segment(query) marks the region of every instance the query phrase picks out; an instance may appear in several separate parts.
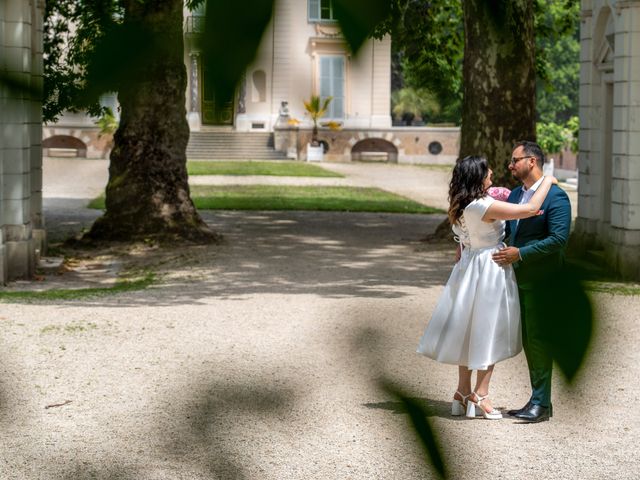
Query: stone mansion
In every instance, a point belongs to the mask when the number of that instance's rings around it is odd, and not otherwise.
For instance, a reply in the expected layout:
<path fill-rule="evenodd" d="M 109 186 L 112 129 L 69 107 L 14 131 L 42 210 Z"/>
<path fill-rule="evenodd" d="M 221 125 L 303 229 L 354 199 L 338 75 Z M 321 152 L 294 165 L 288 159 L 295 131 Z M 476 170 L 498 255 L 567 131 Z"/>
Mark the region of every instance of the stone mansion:
<path fill-rule="evenodd" d="M 314 95 L 332 98 L 325 120 L 332 120 L 341 126 L 339 131 L 321 130 L 328 160 L 346 161 L 372 153 L 385 160 L 415 163 L 451 163 L 457 157 L 459 128 L 393 128 L 390 111 L 391 79 L 391 40 L 388 35 L 381 40 L 368 39 L 355 56 L 350 52 L 335 19 L 331 0 L 277 0 L 273 17 L 263 37 L 256 56 L 239 85 L 233 102 L 222 105 L 216 102 L 211 84 L 212 74 L 203 65 L 198 39 L 204 27 L 204 7 L 193 11 L 184 8 L 184 60 L 188 76 L 186 106 L 191 135 L 188 158 L 234 158 L 292 158 L 304 160 L 312 124 L 302 102 Z M 44 128 L 45 153 L 52 153 L 56 150 L 75 150 L 88 157 L 105 157 L 108 153 L 108 144 L 104 137 L 100 139 L 92 119 L 80 114 L 67 114 L 60 118 L 59 123 Z M 296 122 L 298 126 L 279 133 L 277 127 L 287 127 L 287 121 Z M 104 98 L 105 104 L 116 107 L 115 94 Z M 258 142 L 259 149 L 247 150 L 246 145 Z M 221 145 L 228 149 L 214 148 Z"/>

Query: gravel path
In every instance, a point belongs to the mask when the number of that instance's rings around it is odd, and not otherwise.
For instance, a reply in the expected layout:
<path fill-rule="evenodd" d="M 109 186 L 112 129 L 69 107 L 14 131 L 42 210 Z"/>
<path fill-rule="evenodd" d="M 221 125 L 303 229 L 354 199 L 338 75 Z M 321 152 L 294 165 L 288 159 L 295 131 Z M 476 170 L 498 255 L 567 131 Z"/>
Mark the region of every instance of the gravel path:
<path fill-rule="evenodd" d="M 223 246 L 181 248 L 179 255 L 157 267 L 164 280 L 147 290 L 97 299 L 41 304 L 0 304 L 0 379 L 0 479 L 136 479 L 425 479 L 433 476 L 399 402 L 379 387 L 378 380 L 383 375 L 394 380 L 430 412 L 429 420 L 439 437 L 451 478 L 636 479 L 640 462 L 635 455 L 640 419 L 628 413 L 639 393 L 635 380 L 640 374 L 640 355 L 638 351 L 640 298 L 594 295 L 599 323 L 589 359 L 578 382 L 570 389 L 555 375 L 553 420 L 540 425 L 524 425 L 509 419 L 494 422 L 450 417 L 448 403 L 455 387 L 455 368 L 433 362 L 414 353 L 419 338 L 451 269 L 452 254 L 449 248 L 423 245 L 417 240 L 441 222 L 443 216 L 296 212 L 226 212 L 205 214 L 205 219 L 226 236 Z M 523 355 L 497 365 L 491 395 L 499 408 L 518 407 L 527 400 L 528 382 Z M 49 222 L 90 222 L 90 214 L 48 198 Z"/>

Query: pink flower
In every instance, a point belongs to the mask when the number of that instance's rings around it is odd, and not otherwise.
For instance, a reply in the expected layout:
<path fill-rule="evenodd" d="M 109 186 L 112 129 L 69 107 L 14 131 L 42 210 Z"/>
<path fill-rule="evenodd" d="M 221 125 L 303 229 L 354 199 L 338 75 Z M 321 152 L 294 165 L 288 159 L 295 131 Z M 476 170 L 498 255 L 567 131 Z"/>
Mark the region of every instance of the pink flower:
<path fill-rule="evenodd" d="M 497 200 L 504 201 L 506 202 L 511 192 L 508 188 L 504 187 L 490 187 L 487 191 L 488 195 Z"/>

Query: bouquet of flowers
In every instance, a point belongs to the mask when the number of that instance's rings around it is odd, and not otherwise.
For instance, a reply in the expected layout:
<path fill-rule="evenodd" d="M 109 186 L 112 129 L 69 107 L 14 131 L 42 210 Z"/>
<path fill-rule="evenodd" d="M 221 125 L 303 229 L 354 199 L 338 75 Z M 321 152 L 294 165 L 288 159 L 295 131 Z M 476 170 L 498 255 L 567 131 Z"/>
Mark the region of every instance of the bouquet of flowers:
<path fill-rule="evenodd" d="M 488 195 L 497 200 L 506 202 L 511 192 L 511 190 L 505 187 L 490 187 L 487 191 Z"/>

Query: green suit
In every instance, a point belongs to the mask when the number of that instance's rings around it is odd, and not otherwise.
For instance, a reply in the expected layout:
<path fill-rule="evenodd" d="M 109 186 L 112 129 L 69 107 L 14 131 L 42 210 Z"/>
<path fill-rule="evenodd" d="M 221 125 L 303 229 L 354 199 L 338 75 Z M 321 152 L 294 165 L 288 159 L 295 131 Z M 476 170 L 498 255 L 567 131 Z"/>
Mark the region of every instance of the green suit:
<path fill-rule="evenodd" d="M 544 305 L 539 301 L 534 301 L 534 290 L 544 291 L 545 279 L 552 275 L 561 268 L 564 262 L 564 250 L 569 237 L 571 221 L 571 207 L 567 194 L 557 186 L 553 185 L 541 207 L 542 214 L 527 219 L 507 221 L 506 232 L 509 245 L 519 247 L 521 260 L 513 264 L 519 289 L 523 343 L 529 369 L 532 391 L 530 402 L 547 408 L 551 403 L 551 379 L 553 359 L 545 347 L 541 323 L 538 319 L 545 314 L 544 308 L 549 308 L 549 305 Z M 511 193 L 508 199 L 510 203 L 519 203 L 523 193 L 523 187 L 517 187 Z"/>

